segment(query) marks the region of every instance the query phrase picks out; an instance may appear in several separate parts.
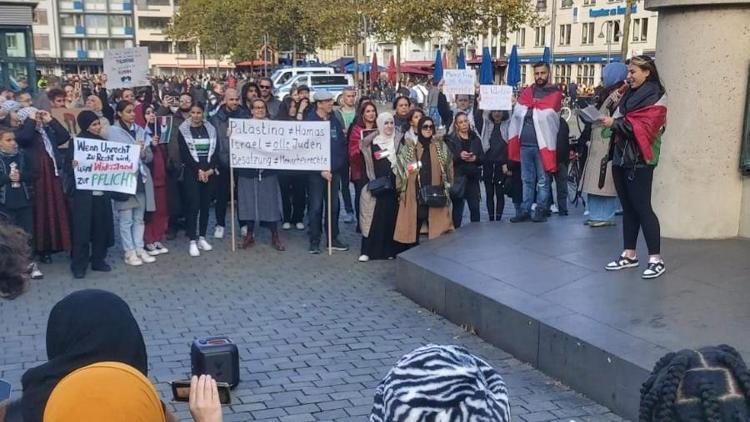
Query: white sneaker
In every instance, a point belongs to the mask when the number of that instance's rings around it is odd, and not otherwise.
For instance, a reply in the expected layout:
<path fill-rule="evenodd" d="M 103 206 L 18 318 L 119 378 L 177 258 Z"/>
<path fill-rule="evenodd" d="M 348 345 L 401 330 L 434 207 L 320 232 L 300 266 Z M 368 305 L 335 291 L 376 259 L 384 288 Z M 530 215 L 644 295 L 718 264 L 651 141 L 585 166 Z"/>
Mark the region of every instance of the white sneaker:
<path fill-rule="evenodd" d="M 146 244 L 145 246 L 145 250 L 149 255 L 154 256 L 158 255 L 161 253 L 158 249 L 155 244 L 151 243 L 153 244 Z"/>
<path fill-rule="evenodd" d="M 290 230 L 291 228 L 291 223 L 287 222 L 284 222 L 282 225 L 282 229 L 285 230 Z"/>
<path fill-rule="evenodd" d="M 145 263 L 152 263 L 156 261 L 155 257 L 150 255 L 145 249 L 141 249 L 137 251 L 137 256 Z"/>
<path fill-rule="evenodd" d="M 303 230 L 305 229 L 305 225 L 301 222 L 297 222 L 299 223 L 296 223 L 296 229 L 299 230 Z"/>
<path fill-rule="evenodd" d="M 587 209 L 586 209 L 583 214 L 585 216 L 589 216 L 590 214 L 589 210 Z"/>
<path fill-rule="evenodd" d="M 201 236 L 198 241 L 197 244 L 198 248 L 205 251 L 210 251 L 213 249 L 211 245 L 206 241 L 204 237 Z"/>
<path fill-rule="evenodd" d="M 31 279 L 36 280 L 42 279 L 44 277 L 43 273 L 39 270 L 38 265 L 34 262 L 33 262 L 29 265 L 30 275 Z"/>
<path fill-rule="evenodd" d="M 363 255 L 365 254 L 361 255 L 360 255 L 358 259 L 359 262 L 368 262 L 370 259 L 368 255 Z"/>
<path fill-rule="evenodd" d="M 556 204 L 553 203 L 550 207 L 551 214 L 552 213 L 558 213 L 559 211 L 559 210 Z"/>
<path fill-rule="evenodd" d="M 143 264 L 143 262 L 138 256 L 135 251 L 129 251 L 125 253 L 124 260 L 125 264 L 133 266 L 139 266 Z"/>
<path fill-rule="evenodd" d="M 196 257 L 200 256 L 200 252 L 196 241 L 190 241 L 189 251 L 189 255 L 192 257 Z"/>
<path fill-rule="evenodd" d="M 160 254 L 165 254 L 169 252 L 169 250 L 160 242 L 155 242 L 154 245 L 159 253 Z"/>
<path fill-rule="evenodd" d="M 248 230 L 247 226 L 245 225 L 246 226 L 241 226 L 240 231 L 241 237 L 243 238 L 247 236 Z"/>
<path fill-rule="evenodd" d="M 219 239 L 223 239 L 225 230 L 223 226 L 218 226 L 218 224 L 215 228 L 214 234 L 214 238 Z"/>

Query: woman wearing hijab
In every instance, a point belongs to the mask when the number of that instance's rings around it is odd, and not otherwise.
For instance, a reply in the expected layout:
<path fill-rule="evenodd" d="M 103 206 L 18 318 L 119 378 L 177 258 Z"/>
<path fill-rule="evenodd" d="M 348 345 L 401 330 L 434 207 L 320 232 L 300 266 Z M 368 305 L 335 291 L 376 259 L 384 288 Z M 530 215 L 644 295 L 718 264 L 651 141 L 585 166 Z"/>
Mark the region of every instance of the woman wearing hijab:
<path fill-rule="evenodd" d="M 100 122 L 101 128 L 100 135 L 102 138 L 106 138 L 107 129 L 111 126 L 110 122 L 107 117 L 104 116 L 103 107 L 103 103 L 101 99 L 96 95 L 89 95 L 86 101 L 85 106 L 96 114 Z"/>
<path fill-rule="evenodd" d="M 453 169 L 451 153 L 442 139 L 433 135 L 436 128 L 433 119 L 429 117 L 423 117 L 418 124 L 418 141 L 414 144 L 406 142 L 398 151 L 395 169 L 396 177 L 396 186 L 400 194 L 394 240 L 405 245 L 417 244 L 420 231 L 425 223 L 428 227 L 428 237 L 432 239 L 453 230 L 448 191 L 453 181 Z M 443 199 L 430 202 L 423 193 L 429 193 Z"/>
<path fill-rule="evenodd" d="M 652 279 L 660 276 L 667 270 L 660 254 L 660 228 L 659 221 L 651 205 L 653 174 L 658 161 L 662 134 L 666 123 L 667 111 L 665 89 L 660 79 L 654 60 L 647 56 L 636 56 L 629 60 L 629 71 L 627 79 L 630 89 L 624 94 L 612 116 L 601 118 L 602 126 L 613 129 L 612 176 L 623 210 L 623 251 L 619 257 L 606 265 L 606 270 L 615 271 L 639 266 L 636 254 L 636 247 L 639 231 L 642 230 L 648 247 L 649 259 L 647 267 L 642 274 L 643 279 Z"/>
<path fill-rule="evenodd" d="M 484 111 L 481 139 L 484 154 L 482 174 L 485 186 L 486 204 L 490 221 L 500 221 L 505 207 L 505 184 L 510 182 L 507 178 L 510 174 L 507 162 L 507 129 L 508 113 L 504 111 Z"/>
<path fill-rule="evenodd" d="M 370 422 L 425 421 L 476 421 L 509 422 L 511 418 L 508 390 L 503 379 L 494 368 L 485 361 L 459 346 L 431 344 L 417 348 L 403 356 L 388 373 L 376 389 L 373 406 L 369 419 Z"/>
<path fill-rule="evenodd" d="M 354 184 L 355 192 L 355 212 L 359 218 L 360 212 L 359 208 L 360 204 L 360 197 L 362 189 L 367 182 L 364 170 L 363 156 L 360 147 L 361 140 L 372 133 L 376 130 L 376 120 L 378 115 L 376 105 L 370 101 L 365 101 L 361 103 L 353 123 L 348 130 L 348 152 L 350 172 L 350 181 Z"/>
<path fill-rule="evenodd" d="M 70 294 L 55 305 L 50 313 L 47 326 L 46 338 L 47 362 L 29 370 L 22 377 L 23 393 L 20 402 L 24 422 L 41 422 L 50 395 L 61 380 L 74 371 L 94 363 L 109 361 L 123 363 L 133 367 L 146 377 L 148 373 L 147 355 L 144 340 L 139 327 L 128 305 L 119 297 L 112 293 L 100 290 L 82 290 Z"/>
<path fill-rule="evenodd" d="M 186 233 L 190 239 L 189 254 L 193 257 L 200 256 L 200 250 L 211 251 L 212 247 L 205 239 L 208 223 L 210 203 L 213 196 L 213 186 L 214 176 L 218 171 L 218 154 L 216 153 L 218 145 L 216 129 L 209 123 L 204 120 L 204 106 L 200 103 L 196 103 L 191 106 L 189 120 L 185 120 L 179 127 L 178 139 L 180 150 L 181 159 L 185 166 L 183 183 L 187 206 L 187 224 Z"/>
<path fill-rule="evenodd" d="M 37 175 L 34 185 L 34 230 L 33 239 L 35 252 L 43 263 L 51 262 L 51 253 L 71 250 L 71 237 L 68 210 L 63 189 L 62 171 L 63 159 L 58 147 L 70 140 L 70 135 L 64 127 L 47 112 L 28 107 L 18 111 L 18 128 L 16 132 L 16 139 L 18 144 L 32 160 Z"/>
<path fill-rule="evenodd" d="M 458 229 L 462 224 L 464 204 L 468 203 L 471 222 L 480 222 L 480 202 L 481 198 L 480 183 L 484 153 L 481 140 L 469 123 L 469 116 L 463 112 L 457 112 L 454 118 L 451 132 L 447 137 L 446 143 L 450 150 L 453 158 L 454 178 L 453 184 L 460 189 L 452 189 L 451 196 L 453 226 Z"/>
<path fill-rule="evenodd" d="M 167 144 L 160 142 L 160 138 L 157 132 L 157 120 L 154 106 L 149 105 L 144 108 L 144 120 L 147 124 L 144 128 L 151 141 L 150 147 L 153 153 L 153 159 L 149 165 L 153 182 L 155 205 L 155 211 L 149 214 L 146 222 L 144 236 L 145 249 L 150 256 L 168 253 L 168 249 L 161 243 L 166 233 L 169 221 L 167 181 Z"/>
<path fill-rule="evenodd" d="M 108 192 L 76 189 L 74 180 L 69 182 L 71 188 L 70 195 L 72 215 L 72 237 L 71 270 L 75 279 L 84 278 L 89 265 L 93 271 L 110 272 L 112 267 L 106 263 L 107 249 L 114 245 L 114 225 L 112 211 L 111 196 Z M 77 136 L 80 138 L 104 140 L 101 134 L 102 127 L 100 118 L 92 111 L 84 110 L 76 118 L 81 131 Z M 77 164 L 74 160 L 74 148 L 68 148 L 65 162 L 68 167 L 69 177 L 74 177 L 73 172 Z"/>
<path fill-rule="evenodd" d="M 603 179 L 601 175 L 603 159 L 609 156 L 611 142 L 612 130 L 602 126 L 600 121 L 587 123 L 582 135 L 588 134 L 588 151 L 580 186 L 581 191 L 587 194 L 587 204 L 589 212 L 589 219 L 584 223 L 591 227 L 602 227 L 615 225 L 615 217 L 619 204 L 612 174 L 612 163 L 608 160 L 604 161 L 606 167 Z M 617 101 L 626 85 L 625 81 L 628 71 L 627 65 L 620 63 L 611 63 L 606 66 L 603 72 L 604 85 L 605 89 L 597 100 L 596 106 L 603 116 L 611 116 L 617 105 Z"/>
<path fill-rule="evenodd" d="M 360 262 L 366 262 L 372 259 L 392 259 L 400 250 L 393 239 L 395 227 L 398 204 L 395 175 L 393 170 L 400 145 L 401 134 L 396 130 L 393 116 L 388 112 L 379 114 L 377 121 L 378 133 L 374 133 L 361 140 L 360 147 L 365 166 L 365 177 L 368 182 L 362 189 L 360 200 L 360 213 L 359 218 L 362 235 Z"/>
<path fill-rule="evenodd" d="M 144 248 L 144 239 L 145 225 L 144 218 L 145 212 L 154 212 L 155 204 L 153 182 L 148 164 L 153 160 L 153 152 L 151 146 L 151 139 L 143 128 L 135 124 L 135 114 L 133 104 L 126 101 L 120 101 L 116 107 L 117 121 L 108 129 L 107 136 L 108 141 L 141 146 L 140 161 L 136 172 L 137 186 L 135 195 L 120 194 L 112 196 L 115 200 L 114 207 L 118 211 L 119 223 L 119 229 L 124 255 L 124 262 L 128 265 L 135 266 L 155 262 L 155 258 L 147 253 Z"/>
<path fill-rule="evenodd" d="M 278 251 L 284 251 L 285 247 L 279 237 L 279 224 L 282 219 L 281 194 L 278 178 L 276 172 L 260 169 L 243 169 L 238 172 L 237 183 L 237 199 L 239 219 L 247 223 L 247 233 L 244 237 L 242 247 L 246 249 L 255 245 L 254 230 L 256 222 L 269 228 L 271 235 L 271 246 Z M 250 102 L 251 108 L 252 120 L 268 120 L 268 111 L 266 102 L 259 97 Z"/>

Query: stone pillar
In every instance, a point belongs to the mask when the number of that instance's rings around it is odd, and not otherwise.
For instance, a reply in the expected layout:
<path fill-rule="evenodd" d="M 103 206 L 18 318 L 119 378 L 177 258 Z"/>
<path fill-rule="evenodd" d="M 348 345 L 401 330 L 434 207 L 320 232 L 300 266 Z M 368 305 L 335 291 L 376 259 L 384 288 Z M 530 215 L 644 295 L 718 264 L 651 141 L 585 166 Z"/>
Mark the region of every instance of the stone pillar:
<path fill-rule="evenodd" d="M 750 200 L 743 201 L 743 191 L 750 193 L 738 169 L 750 59 L 750 0 L 645 0 L 646 9 L 658 11 L 657 66 L 667 90 L 669 107 L 667 130 L 663 139 L 660 162 L 655 174 L 653 200 L 661 225 L 663 236 L 683 239 L 735 237 L 740 233 L 741 224 L 750 217 Z M 746 222 L 743 232 L 750 233 L 750 222 Z"/>

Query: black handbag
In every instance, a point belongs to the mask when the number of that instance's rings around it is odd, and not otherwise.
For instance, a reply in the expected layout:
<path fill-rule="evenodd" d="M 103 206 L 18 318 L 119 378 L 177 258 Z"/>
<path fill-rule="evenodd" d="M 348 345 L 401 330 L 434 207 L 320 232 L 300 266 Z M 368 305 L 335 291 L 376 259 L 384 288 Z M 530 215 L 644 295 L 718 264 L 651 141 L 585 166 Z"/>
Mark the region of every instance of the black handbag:
<path fill-rule="evenodd" d="M 379 197 L 388 194 L 392 194 L 395 190 L 395 188 L 390 177 L 386 176 L 383 176 L 375 178 L 375 179 L 367 183 L 367 188 L 371 195 L 375 197 Z"/>
<path fill-rule="evenodd" d="M 419 195 L 420 203 L 430 208 L 439 208 L 447 206 L 448 200 L 446 195 L 445 190 L 442 186 L 436 185 L 429 185 L 427 186 L 422 186 L 419 191 Z"/>
<path fill-rule="evenodd" d="M 456 175 L 451 186 L 449 190 L 451 197 L 458 199 L 462 199 L 465 195 L 465 191 L 467 183 L 467 177 L 462 175 Z"/>

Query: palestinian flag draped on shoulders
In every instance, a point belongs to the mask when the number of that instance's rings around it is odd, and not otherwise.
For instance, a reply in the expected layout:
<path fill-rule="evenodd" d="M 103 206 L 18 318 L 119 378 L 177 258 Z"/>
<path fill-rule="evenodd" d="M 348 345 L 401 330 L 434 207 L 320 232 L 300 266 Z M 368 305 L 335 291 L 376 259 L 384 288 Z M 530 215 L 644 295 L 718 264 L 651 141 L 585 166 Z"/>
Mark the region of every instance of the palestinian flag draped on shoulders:
<path fill-rule="evenodd" d="M 650 165 L 656 165 L 658 162 L 661 144 L 661 136 L 666 125 L 667 109 L 667 97 L 664 93 L 656 103 L 628 112 L 624 117 L 632 126 L 639 150 L 643 157 L 645 162 Z"/>
<path fill-rule="evenodd" d="M 556 152 L 557 136 L 560 124 L 559 114 L 562 104 L 562 92 L 554 86 L 536 87 L 543 95 L 535 97 L 534 93 L 535 85 L 531 85 L 524 89 L 518 98 L 513 110 L 509 127 L 508 158 L 512 161 L 520 162 L 521 133 L 523 129 L 524 119 L 529 109 L 533 110 L 533 119 L 535 132 L 544 168 L 546 172 L 555 172 L 557 169 Z"/>

